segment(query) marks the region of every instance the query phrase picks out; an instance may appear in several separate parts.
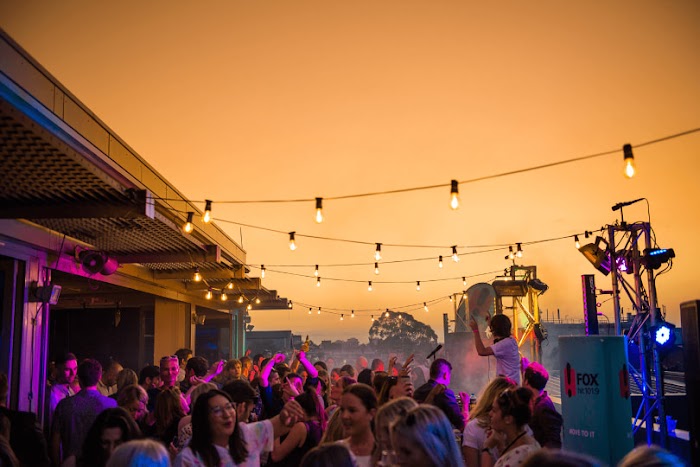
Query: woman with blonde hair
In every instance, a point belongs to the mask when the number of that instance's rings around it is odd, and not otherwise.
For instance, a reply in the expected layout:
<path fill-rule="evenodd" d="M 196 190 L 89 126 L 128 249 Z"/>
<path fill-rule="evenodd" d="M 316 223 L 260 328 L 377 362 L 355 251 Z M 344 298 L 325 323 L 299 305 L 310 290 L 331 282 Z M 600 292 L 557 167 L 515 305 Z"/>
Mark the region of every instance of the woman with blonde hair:
<path fill-rule="evenodd" d="M 411 466 L 418 465 L 426 467 L 463 467 L 464 463 L 452 430 L 452 425 L 440 408 L 429 405 L 421 405 L 408 411 L 406 415 L 398 419 L 391 427 L 391 438 L 396 457 L 396 466 Z"/>
<path fill-rule="evenodd" d="M 487 437 L 487 431 L 490 427 L 490 418 L 489 414 L 494 400 L 499 395 L 506 389 L 516 387 L 516 383 L 512 380 L 506 377 L 501 376 L 495 378 L 484 388 L 483 392 L 478 398 L 475 406 L 470 415 L 470 419 L 466 425 L 463 434 L 462 450 L 467 467 L 480 467 L 481 454 L 484 447 L 484 443 Z M 497 457 L 497 452 L 491 453 L 492 461 L 495 462 Z"/>
<path fill-rule="evenodd" d="M 376 445 L 373 456 L 373 465 L 377 465 L 380 460 L 388 458 L 393 455 L 393 448 L 391 442 L 390 425 L 404 415 L 410 410 L 418 406 L 418 404 L 414 399 L 407 397 L 399 397 L 388 402 L 379 408 L 374 419 L 374 428 Z"/>

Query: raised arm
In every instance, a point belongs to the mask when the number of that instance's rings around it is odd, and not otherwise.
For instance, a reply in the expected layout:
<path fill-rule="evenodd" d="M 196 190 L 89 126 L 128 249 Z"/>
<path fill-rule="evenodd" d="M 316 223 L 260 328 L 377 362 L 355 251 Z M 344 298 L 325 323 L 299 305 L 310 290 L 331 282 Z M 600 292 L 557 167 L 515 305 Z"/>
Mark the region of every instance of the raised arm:
<path fill-rule="evenodd" d="M 308 373 L 308 377 L 313 378 L 318 378 L 318 371 L 314 365 L 308 360 L 306 356 L 306 352 L 302 350 L 303 351 L 299 351 L 299 352 L 297 357 L 299 361 L 304 367 Z"/>
<path fill-rule="evenodd" d="M 269 377 L 274 365 L 284 362 L 285 358 L 283 354 L 278 353 L 268 361 L 261 371 L 259 385 L 265 388 L 269 386 Z"/>
<path fill-rule="evenodd" d="M 475 347 L 478 355 L 485 356 L 494 355 L 493 350 L 489 347 L 485 347 L 482 341 L 478 326 L 478 324 L 472 319 L 470 322 L 470 326 L 473 332 L 474 336 Z"/>

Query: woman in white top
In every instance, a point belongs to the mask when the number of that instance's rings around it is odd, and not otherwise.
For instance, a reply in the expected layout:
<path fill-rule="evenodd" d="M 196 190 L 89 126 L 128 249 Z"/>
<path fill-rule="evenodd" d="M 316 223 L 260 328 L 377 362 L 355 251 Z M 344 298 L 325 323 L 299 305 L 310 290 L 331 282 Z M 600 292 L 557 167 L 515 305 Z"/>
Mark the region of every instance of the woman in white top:
<path fill-rule="evenodd" d="M 375 439 L 372 431 L 371 424 L 377 410 L 377 398 L 373 390 L 370 386 L 360 383 L 356 383 L 348 386 L 344 389 L 339 408 L 341 420 L 346 438 L 339 442 L 347 446 L 355 457 L 358 467 L 370 467 L 371 459 L 375 444 Z"/>
<path fill-rule="evenodd" d="M 295 422 L 303 418 L 304 414 L 299 404 L 292 400 L 287 402 L 279 415 L 271 419 L 249 424 L 238 423 L 235 408 L 228 394 L 218 390 L 213 390 L 199 396 L 192 412 L 192 436 L 189 446 L 183 449 L 177 457 L 174 464 L 175 467 L 205 467 L 260 466 L 260 453 L 267 451 L 272 451 L 274 438 L 286 433 Z"/>
<path fill-rule="evenodd" d="M 496 359 L 496 374 L 500 376 L 506 376 L 512 379 L 519 385 L 521 381 L 521 360 L 517 342 L 511 334 L 512 326 L 510 319 L 506 315 L 500 314 L 496 314 L 491 319 L 489 325 L 494 337 L 494 342 L 491 346 L 487 347 L 483 344 L 477 323 L 473 319 L 469 322 L 474 334 L 474 340 L 477 353 L 481 356 L 488 356 L 493 355 Z"/>

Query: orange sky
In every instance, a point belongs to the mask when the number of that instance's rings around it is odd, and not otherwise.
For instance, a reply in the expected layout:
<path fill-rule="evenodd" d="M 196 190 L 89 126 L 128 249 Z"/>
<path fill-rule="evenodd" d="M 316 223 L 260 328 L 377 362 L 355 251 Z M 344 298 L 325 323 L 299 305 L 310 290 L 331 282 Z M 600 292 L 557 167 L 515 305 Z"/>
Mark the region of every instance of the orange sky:
<path fill-rule="evenodd" d="M 700 126 L 700 3 L 693 1 L 558 2 L 374 1 L 276 1 L 146 2 L 58 2 L 6 0 L 0 4 L 0 26 L 186 196 L 196 200 L 277 199 L 325 197 L 449 183 L 619 148 Z M 652 224 L 660 246 L 674 248 L 678 256 L 671 271 L 657 280 L 659 302 L 678 324 L 679 302 L 700 297 L 694 264 L 699 258 L 698 223 L 700 133 L 635 151 L 639 175 L 630 181 L 622 177 L 622 154 L 460 186 L 462 209 L 448 209 L 448 188 L 324 203 L 325 222 L 313 223 L 313 204 L 215 205 L 213 217 L 301 234 L 374 242 L 431 245 L 472 245 L 526 242 L 597 229 L 617 219 L 610 207 L 617 202 L 648 197 Z M 317 289 L 314 279 L 268 273 L 264 285 L 297 302 L 342 309 L 392 308 L 444 297 L 463 288 L 460 280 L 435 282 L 428 280 L 501 270 L 509 265 L 503 251 L 463 257 L 458 265 L 447 260 L 448 249 L 384 248 L 384 261 L 430 257 L 435 260 L 382 265 L 380 277 L 373 274 L 373 247 L 299 238 L 297 251 L 289 252 L 286 236 L 227 224 L 219 224 L 248 251 L 250 265 L 321 264 L 321 276 L 361 281 L 357 283 L 327 280 Z M 550 289 L 540 300 L 541 309 L 574 317 L 582 316 L 580 276 L 594 271 L 569 240 L 526 246 L 522 264 L 535 266 Z M 335 315 L 308 316 L 305 307 L 288 311 L 253 311 L 255 330 L 291 329 L 317 340 L 355 336 L 364 341 L 371 322 L 367 314 L 341 323 Z M 453 311 L 447 300 L 414 315 L 432 326 L 442 339 L 442 313 Z M 647 220 L 645 203 L 624 209 L 627 221 Z M 313 275 L 313 266 L 281 270 Z M 610 289 L 610 280 L 597 273 L 597 286 Z M 324 267 L 343 263 L 368 263 L 360 267 Z M 439 254 L 446 256 L 443 270 L 436 268 Z M 375 281 L 375 291 L 367 293 L 366 280 Z M 408 284 L 380 284 L 376 281 L 412 281 Z M 613 319 L 609 301 L 601 309 Z M 415 292 L 415 280 L 422 280 L 422 291 Z"/>

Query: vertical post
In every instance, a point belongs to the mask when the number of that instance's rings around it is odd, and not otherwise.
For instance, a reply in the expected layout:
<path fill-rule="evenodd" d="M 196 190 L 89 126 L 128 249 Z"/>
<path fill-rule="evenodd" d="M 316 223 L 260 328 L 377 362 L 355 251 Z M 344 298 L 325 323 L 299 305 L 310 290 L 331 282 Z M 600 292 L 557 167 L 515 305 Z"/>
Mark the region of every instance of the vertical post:
<path fill-rule="evenodd" d="M 610 225 L 608 228 L 609 243 L 610 259 L 610 271 L 612 275 L 613 302 L 614 308 L 615 335 L 622 335 L 621 323 L 618 279 L 617 274 L 617 268 L 615 246 L 615 226 Z"/>

